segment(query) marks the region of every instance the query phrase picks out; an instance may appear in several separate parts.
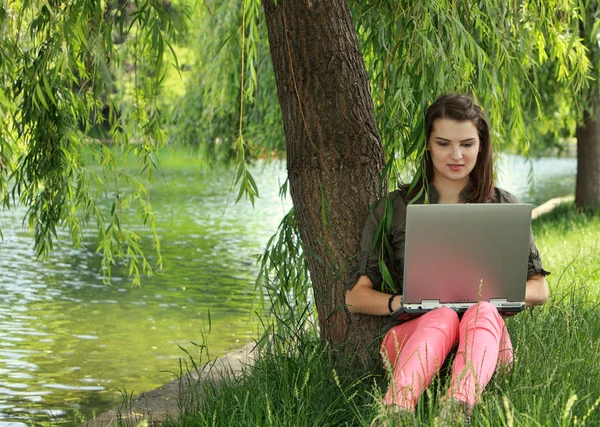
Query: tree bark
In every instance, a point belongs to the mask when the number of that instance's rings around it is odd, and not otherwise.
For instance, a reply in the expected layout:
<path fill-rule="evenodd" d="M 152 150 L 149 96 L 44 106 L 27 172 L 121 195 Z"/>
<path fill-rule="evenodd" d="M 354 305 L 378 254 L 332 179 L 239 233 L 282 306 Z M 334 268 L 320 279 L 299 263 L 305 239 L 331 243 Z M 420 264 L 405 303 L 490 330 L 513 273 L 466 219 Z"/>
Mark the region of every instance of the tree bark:
<path fill-rule="evenodd" d="M 592 108 L 584 113 L 584 123 L 576 129 L 577 145 L 577 172 L 575 198 L 575 203 L 577 207 L 587 207 L 600 208 L 600 121 L 598 117 L 600 113 L 600 96 L 597 94 L 593 97 Z"/>
<path fill-rule="evenodd" d="M 288 178 L 302 244 L 307 257 L 319 320 L 321 338 L 336 343 L 349 343 L 356 347 L 372 342 L 382 321 L 372 316 L 352 315 L 345 309 L 344 292 L 349 270 L 354 267 L 361 232 L 370 206 L 382 194 L 380 182 L 385 161 L 380 136 L 375 119 L 368 78 L 348 5 L 345 0 L 277 0 L 263 0 L 274 71 L 286 136 Z"/>

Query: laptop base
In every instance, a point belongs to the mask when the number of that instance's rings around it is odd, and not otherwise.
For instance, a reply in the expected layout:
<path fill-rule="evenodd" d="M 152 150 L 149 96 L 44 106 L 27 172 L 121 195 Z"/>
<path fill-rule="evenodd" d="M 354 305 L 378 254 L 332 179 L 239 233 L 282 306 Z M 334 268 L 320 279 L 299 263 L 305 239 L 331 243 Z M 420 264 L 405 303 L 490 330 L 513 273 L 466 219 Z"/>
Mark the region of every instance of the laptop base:
<path fill-rule="evenodd" d="M 437 301 L 426 300 L 418 304 L 407 304 L 402 306 L 391 314 L 390 317 L 400 322 L 404 322 L 415 318 L 437 308 L 446 307 L 450 308 L 455 311 L 460 317 L 469 308 L 476 303 L 443 304 Z M 496 307 L 502 317 L 510 317 L 524 310 L 525 308 L 525 303 L 510 303 L 503 300 L 493 300 L 489 302 Z"/>

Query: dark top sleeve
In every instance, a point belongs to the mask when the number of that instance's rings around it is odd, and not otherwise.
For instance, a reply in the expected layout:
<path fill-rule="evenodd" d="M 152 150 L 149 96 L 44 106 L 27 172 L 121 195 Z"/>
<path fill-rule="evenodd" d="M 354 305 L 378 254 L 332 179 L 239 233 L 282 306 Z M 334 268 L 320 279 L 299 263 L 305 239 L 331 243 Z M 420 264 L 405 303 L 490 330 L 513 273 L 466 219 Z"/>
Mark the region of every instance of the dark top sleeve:
<path fill-rule="evenodd" d="M 530 228 L 529 250 L 528 269 L 527 277 L 528 281 L 533 275 L 540 274 L 546 276 L 550 274 L 550 272 L 544 269 L 539 253 L 534 240 L 533 233 Z"/>
<path fill-rule="evenodd" d="M 406 215 L 406 205 L 403 193 L 397 190 L 377 201 L 373 209 L 369 214 L 362 233 L 355 266 L 350 272 L 346 289 L 353 289 L 360 276 L 365 275 L 369 277 L 374 285 L 374 289 L 382 290 L 383 279 L 379 264 L 381 257 L 385 263 L 398 293 L 402 290 L 402 278 L 404 254 L 405 227 Z M 387 215 L 391 215 L 391 221 L 386 222 Z M 385 255 L 381 256 L 382 250 Z"/>
<path fill-rule="evenodd" d="M 528 267 L 527 278 L 529 280 L 533 276 L 537 274 L 543 274 L 545 277 L 551 273 L 544 269 L 540 255 L 534 240 L 534 235 L 530 226 L 529 247 Z M 497 202 L 502 203 L 519 203 L 518 199 L 510 193 L 504 190 L 496 188 L 496 192 Z"/>

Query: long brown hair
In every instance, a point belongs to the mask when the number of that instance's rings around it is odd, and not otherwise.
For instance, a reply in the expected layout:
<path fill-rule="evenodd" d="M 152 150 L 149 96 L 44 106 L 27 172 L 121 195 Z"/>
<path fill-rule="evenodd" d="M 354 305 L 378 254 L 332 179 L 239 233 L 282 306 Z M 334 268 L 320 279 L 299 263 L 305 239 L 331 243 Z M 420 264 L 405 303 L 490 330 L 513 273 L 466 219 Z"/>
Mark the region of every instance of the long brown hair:
<path fill-rule="evenodd" d="M 470 174 L 470 183 L 465 202 L 472 203 L 485 203 L 490 201 L 494 186 L 491 136 L 488 122 L 482 109 L 476 104 L 470 96 L 462 94 L 460 95 L 443 95 L 430 105 L 425 114 L 425 143 L 428 143 L 435 121 L 446 118 L 460 122 L 469 121 L 473 122 L 477 130 L 480 143 L 480 150 L 474 168 Z M 433 181 L 434 175 L 434 169 L 431 156 L 425 150 L 424 161 L 424 170 L 425 174 L 411 194 L 418 194 L 422 188 Z"/>

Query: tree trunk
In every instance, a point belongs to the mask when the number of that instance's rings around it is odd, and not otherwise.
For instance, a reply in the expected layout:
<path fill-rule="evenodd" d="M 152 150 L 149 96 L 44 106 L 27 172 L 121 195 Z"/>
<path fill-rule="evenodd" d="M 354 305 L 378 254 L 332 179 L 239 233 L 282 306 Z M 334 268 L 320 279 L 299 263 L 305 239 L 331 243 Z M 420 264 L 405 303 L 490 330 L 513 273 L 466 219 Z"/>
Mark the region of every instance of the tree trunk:
<path fill-rule="evenodd" d="M 577 142 L 577 172 L 575 201 L 576 207 L 583 207 L 588 206 L 596 208 L 600 208 L 600 120 L 598 119 L 600 112 L 600 97 L 596 94 L 593 99 L 591 111 L 585 111 L 583 125 L 577 128 L 576 132 Z"/>
<path fill-rule="evenodd" d="M 321 338 L 332 342 L 362 345 L 372 341 L 382 321 L 372 316 L 352 315 L 344 308 L 344 288 L 348 278 L 348 271 L 354 267 L 361 232 L 370 206 L 381 194 L 380 181 L 384 165 L 384 155 L 374 113 L 368 78 L 348 5 L 345 0 L 278 0 L 276 6 L 273 0 L 263 0 L 274 71 L 286 138 L 288 178 L 298 226 L 309 268 L 319 320 Z"/>

